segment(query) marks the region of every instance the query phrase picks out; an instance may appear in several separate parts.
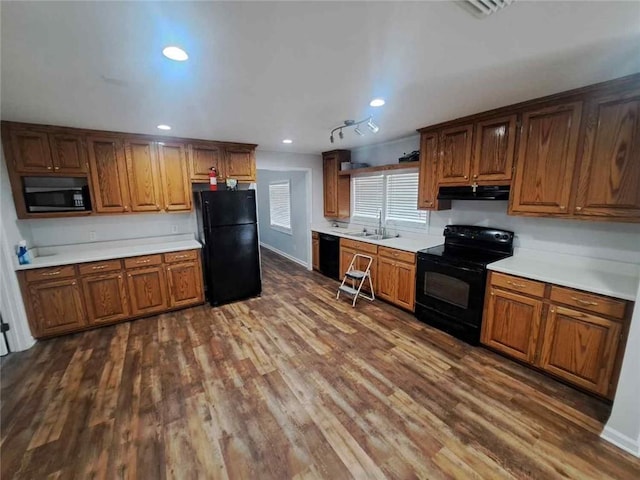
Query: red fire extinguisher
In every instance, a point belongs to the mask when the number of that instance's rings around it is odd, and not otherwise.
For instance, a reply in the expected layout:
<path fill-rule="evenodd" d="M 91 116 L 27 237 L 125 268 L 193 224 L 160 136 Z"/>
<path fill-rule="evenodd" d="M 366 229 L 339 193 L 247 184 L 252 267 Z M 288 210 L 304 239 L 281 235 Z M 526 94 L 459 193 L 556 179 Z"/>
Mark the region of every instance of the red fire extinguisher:
<path fill-rule="evenodd" d="M 217 172 L 215 167 L 211 167 L 209 175 L 209 180 L 210 190 L 213 191 L 217 191 Z"/>

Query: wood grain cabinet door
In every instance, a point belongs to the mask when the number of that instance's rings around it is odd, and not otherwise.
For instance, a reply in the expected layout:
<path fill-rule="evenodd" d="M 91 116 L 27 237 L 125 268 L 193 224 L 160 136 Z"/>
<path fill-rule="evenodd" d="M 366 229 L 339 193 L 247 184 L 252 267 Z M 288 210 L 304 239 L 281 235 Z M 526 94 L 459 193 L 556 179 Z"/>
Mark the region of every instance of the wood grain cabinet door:
<path fill-rule="evenodd" d="M 319 270 L 320 265 L 319 260 L 320 262 L 319 240 L 318 238 L 314 238 L 313 240 L 312 238 L 312 268 L 315 270 Z"/>
<path fill-rule="evenodd" d="M 473 125 L 463 125 L 445 129 L 441 131 L 440 140 L 441 155 L 439 173 L 439 183 L 444 184 L 464 184 L 469 183 L 472 155 L 472 149 Z"/>
<path fill-rule="evenodd" d="M 49 173 L 53 171 L 53 165 L 48 136 L 46 132 L 30 129 L 10 129 L 10 137 L 12 146 L 15 171 L 22 173 Z"/>
<path fill-rule="evenodd" d="M 608 96 L 595 99 L 590 105 L 579 182 L 577 199 L 574 214 L 584 216 L 623 217 L 640 221 L 640 90 L 613 96 Z"/>
<path fill-rule="evenodd" d="M 75 330 L 81 328 L 86 325 L 85 314 L 80 289 L 75 279 L 39 282 L 28 285 L 30 306 L 36 326 L 35 336 L 47 336 Z"/>
<path fill-rule="evenodd" d="M 397 268 L 394 261 L 390 259 L 381 256 L 378 260 L 378 271 L 379 277 L 378 284 L 378 288 L 375 294 L 379 297 L 390 302 L 395 302 L 397 297 L 396 292 L 398 281 Z"/>
<path fill-rule="evenodd" d="M 378 272 L 377 274 L 378 266 L 378 257 L 367 252 L 355 252 L 372 257 L 370 269 L 371 285 L 372 283 L 374 290 L 374 294 L 378 287 Z M 356 264 L 356 269 L 361 271 L 365 271 L 367 267 L 368 263 L 368 259 L 363 258 L 359 258 Z M 365 282 L 363 286 L 363 291 L 370 292 L 369 282 Z"/>
<path fill-rule="evenodd" d="M 241 147 L 225 147 L 225 166 L 226 176 L 240 181 L 252 182 L 255 181 L 255 157 L 253 148 Z"/>
<path fill-rule="evenodd" d="M 415 299 L 416 269 L 415 265 L 402 262 L 396 262 L 396 274 L 397 282 L 395 303 L 399 306 L 413 312 L 415 308 Z M 379 279 L 383 279 L 381 275 Z"/>
<path fill-rule="evenodd" d="M 226 173 L 224 155 L 224 150 L 217 145 L 204 144 L 193 144 L 189 145 L 189 156 L 190 176 L 191 182 L 209 182 L 209 174 L 212 167 L 216 168 L 217 173 L 219 180 L 226 178 Z"/>
<path fill-rule="evenodd" d="M 482 326 L 481 339 L 482 343 L 515 358 L 526 362 L 533 363 L 535 358 L 536 348 L 543 304 L 541 300 L 534 299 L 518 294 L 490 287 L 487 310 Z"/>
<path fill-rule="evenodd" d="M 526 112 L 523 115 L 521 132 L 515 174 L 511 196 L 510 213 L 535 213 L 564 215 L 569 213 L 569 203 L 573 180 L 582 108 L 582 102 L 574 102 Z"/>
<path fill-rule="evenodd" d="M 59 173 L 81 174 L 88 172 L 88 163 L 86 150 L 83 142 L 83 138 L 79 135 L 67 134 L 50 134 L 49 138 L 54 172 Z"/>
<path fill-rule="evenodd" d="M 418 209 L 436 210 L 450 208 L 450 201 L 439 202 L 437 198 L 438 192 L 438 169 L 440 153 L 439 148 L 439 137 L 437 132 L 421 133 L 420 153 L 419 176 Z"/>
<path fill-rule="evenodd" d="M 618 322 L 566 308 L 552 305 L 548 313 L 541 353 L 540 367 L 549 372 L 582 387 L 602 395 L 607 395 L 619 343 L 621 327 Z"/>
<path fill-rule="evenodd" d="M 89 321 L 89 323 L 94 325 L 113 322 L 125 319 L 130 316 L 129 303 L 125 283 L 122 272 L 115 272 L 102 275 L 93 275 L 82 277 L 81 279 Z"/>
<path fill-rule="evenodd" d="M 130 211 L 129 191 L 127 179 L 124 149 L 122 140 L 111 137 L 87 137 L 87 143 L 91 177 L 91 181 L 94 204 L 94 211 L 101 213 L 121 213 Z"/>
<path fill-rule="evenodd" d="M 203 302 L 202 281 L 202 275 L 199 261 L 192 261 L 190 262 L 178 263 L 167 266 L 167 272 L 169 292 L 170 307 L 186 306 Z"/>
<path fill-rule="evenodd" d="M 323 156 L 323 187 L 324 209 L 324 217 L 338 217 L 338 199 L 337 195 L 338 183 L 338 171 L 339 167 L 337 154 L 332 154 Z"/>
<path fill-rule="evenodd" d="M 483 181 L 506 182 L 511 180 L 515 150 L 515 142 L 517 122 L 517 115 L 512 115 L 504 117 L 496 118 L 476 123 L 475 142 L 472 171 L 472 180 Z"/>
<path fill-rule="evenodd" d="M 138 315 L 154 313 L 166 310 L 168 305 L 164 267 L 160 266 L 146 268 L 127 270 L 128 289 L 132 315 Z"/>
<path fill-rule="evenodd" d="M 340 249 L 340 280 L 342 280 L 345 274 L 349 267 L 354 255 L 356 254 L 356 251 L 350 248 L 342 247 Z"/>
<path fill-rule="evenodd" d="M 158 144 L 164 205 L 164 209 L 168 211 L 191 211 L 192 199 L 191 187 L 187 165 L 184 144 L 171 142 L 164 142 Z"/>
<path fill-rule="evenodd" d="M 155 142 L 143 139 L 137 139 L 127 139 L 124 144 L 127 174 L 130 196 L 131 210 L 135 212 L 146 212 L 161 211 L 162 195 L 160 187 L 160 175 Z"/>

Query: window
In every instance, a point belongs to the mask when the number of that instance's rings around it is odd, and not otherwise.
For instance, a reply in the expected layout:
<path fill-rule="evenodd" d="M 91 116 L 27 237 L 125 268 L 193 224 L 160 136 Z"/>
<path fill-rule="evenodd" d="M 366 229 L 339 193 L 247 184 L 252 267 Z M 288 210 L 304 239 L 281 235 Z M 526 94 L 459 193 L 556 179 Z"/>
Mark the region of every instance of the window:
<path fill-rule="evenodd" d="M 279 182 L 269 183 L 270 225 L 274 229 L 283 231 L 286 233 L 291 233 L 291 212 L 290 189 L 290 183 L 287 181 L 283 182 Z"/>
<path fill-rule="evenodd" d="M 393 173 L 369 176 L 358 176 L 352 177 L 352 215 L 356 220 L 377 221 L 379 212 L 382 212 L 382 219 L 385 223 L 390 222 L 410 225 L 425 224 L 427 219 L 427 212 L 417 209 L 419 183 L 418 172 Z"/>
<path fill-rule="evenodd" d="M 383 208 L 383 199 L 384 175 L 377 175 L 375 176 L 353 177 L 352 182 L 353 206 L 353 216 L 369 219 L 377 219 L 379 211 Z"/>

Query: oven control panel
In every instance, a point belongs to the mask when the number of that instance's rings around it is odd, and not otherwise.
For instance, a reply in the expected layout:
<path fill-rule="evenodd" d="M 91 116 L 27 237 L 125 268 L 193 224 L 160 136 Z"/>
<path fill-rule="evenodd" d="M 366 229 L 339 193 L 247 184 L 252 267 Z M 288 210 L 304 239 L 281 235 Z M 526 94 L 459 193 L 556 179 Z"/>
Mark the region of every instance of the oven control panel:
<path fill-rule="evenodd" d="M 490 243 L 509 244 L 513 242 L 514 233 L 510 231 L 495 229 L 496 228 L 464 225 L 447 225 L 444 230 L 444 235 L 446 239 L 465 239 Z"/>

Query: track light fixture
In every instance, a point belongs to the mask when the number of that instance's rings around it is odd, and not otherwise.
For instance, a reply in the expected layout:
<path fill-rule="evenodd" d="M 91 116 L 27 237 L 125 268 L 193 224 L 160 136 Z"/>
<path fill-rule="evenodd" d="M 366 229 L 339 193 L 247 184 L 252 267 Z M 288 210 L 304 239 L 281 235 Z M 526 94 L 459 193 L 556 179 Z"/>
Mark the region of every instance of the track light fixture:
<path fill-rule="evenodd" d="M 354 127 L 354 131 L 357 135 L 362 136 L 365 134 L 359 127 L 361 125 L 365 123 L 372 133 L 377 133 L 379 130 L 379 126 L 374 123 L 372 117 L 369 117 L 359 121 L 349 120 L 345 120 L 342 125 L 340 125 L 332 129 L 330 135 L 330 142 L 334 144 L 334 133 L 338 130 L 338 136 L 341 141 L 344 138 L 343 129 L 347 127 Z"/>

